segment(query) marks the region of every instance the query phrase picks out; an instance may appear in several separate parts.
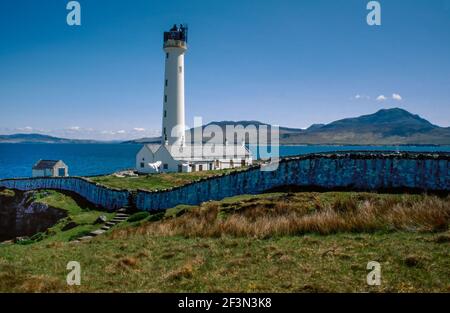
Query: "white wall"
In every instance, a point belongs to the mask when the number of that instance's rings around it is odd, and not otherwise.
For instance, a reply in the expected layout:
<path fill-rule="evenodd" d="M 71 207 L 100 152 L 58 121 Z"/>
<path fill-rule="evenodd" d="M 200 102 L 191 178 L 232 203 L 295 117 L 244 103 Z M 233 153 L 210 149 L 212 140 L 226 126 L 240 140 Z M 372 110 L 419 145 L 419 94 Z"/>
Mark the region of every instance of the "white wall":
<path fill-rule="evenodd" d="M 32 172 L 32 177 L 44 177 L 45 175 L 45 174 L 44 170 L 37 170 L 33 169 Z"/>
<path fill-rule="evenodd" d="M 163 163 L 161 166 L 160 171 L 163 172 L 178 172 L 178 165 L 182 163 L 181 162 L 173 159 L 173 158 L 168 151 L 165 146 L 162 146 L 155 154 L 155 159 L 156 161 L 160 161 Z M 164 164 L 168 164 L 167 165 L 167 169 L 164 169 Z"/>
<path fill-rule="evenodd" d="M 136 170 L 141 173 L 154 173 L 154 169 L 148 166 L 149 163 L 153 163 L 155 162 L 153 153 L 144 145 L 138 153 L 137 152 L 136 159 Z M 141 163 L 144 163 L 144 168 L 141 167 Z"/>

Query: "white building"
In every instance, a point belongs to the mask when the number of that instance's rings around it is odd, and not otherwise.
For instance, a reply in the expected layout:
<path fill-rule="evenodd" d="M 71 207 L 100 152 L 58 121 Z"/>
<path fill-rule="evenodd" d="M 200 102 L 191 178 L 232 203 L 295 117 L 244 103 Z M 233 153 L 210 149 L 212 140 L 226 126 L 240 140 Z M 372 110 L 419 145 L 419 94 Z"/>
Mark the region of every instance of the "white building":
<path fill-rule="evenodd" d="M 185 140 L 184 64 L 184 55 L 187 50 L 187 27 L 174 25 L 169 32 L 164 33 L 165 69 L 162 126 L 162 144 L 148 144 L 143 146 L 136 156 L 136 170 L 141 173 L 172 172 L 187 172 L 233 168 L 252 164 L 252 157 L 245 145 L 211 144 L 202 144 L 186 145 Z"/>
<path fill-rule="evenodd" d="M 173 172 L 190 172 L 225 169 L 246 166 L 252 164 L 252 157 L 246 146 L 234 145 L 229 146 L 212 144 L 200 145 L 173 146 L 168 145 L 146 144 L 138 153 L 136 157 L 137 170 L 142 173 Z"/>
<path fill-rule="evenodd" d="M 39 160 L 32 168 L 32 177 L 64 177 L 68 176 L 68 167 L 63 161 L 59 160 Z"/>

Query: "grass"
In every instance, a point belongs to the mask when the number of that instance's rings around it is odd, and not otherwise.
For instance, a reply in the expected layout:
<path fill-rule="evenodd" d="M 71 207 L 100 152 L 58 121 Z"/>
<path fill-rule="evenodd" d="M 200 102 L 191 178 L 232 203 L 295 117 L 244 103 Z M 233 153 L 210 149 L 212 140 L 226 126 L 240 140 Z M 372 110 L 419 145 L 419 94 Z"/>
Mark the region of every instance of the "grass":
<path fill-rule="evenodd" d="M 213 201 L 204 203 L 197 207 L 180 207 L 167 211 L 164 219 L 156 223 L 149 223 L 139 228 L 132 228 L 120 231 L 128 232 L 132 231 L 144 233 L 149 236 L 157 235 L 168 236 L 180 235 L 188 237 L 219 237 L 223 236 L 267 238 L 274 236 L 295 236 L 312 233 L 323 235 L 328 235 L 341 232 L 365 233 L 403 231 L 421 232 L 440 232 L 448 229 L 450 214 L 450 197 L 442 198 L 436 196 L 420 195 L 404 195 L 346 192 L 301 192 L 297 193 L 274 193 L 255 196 L 242 196 L 230 198 L 223 201 Z"/>
<path fill-rule="evenodd" d="M 131 222 L 135 222 L 143 220 L 149 217 L 151 215 L 147 212 L 138 212 L 136 213 L 135 213 L 128 218 L 127 221 L 133 223 Z"/>
<path fill-rule="evenodd" d="M 308 235 L 297 237 L 292 236 L 268 238 L 264 240 L 244 237 L 234 238 L 186 238 L 178 236 L 148 236 L 137 234 L 124 238 L 113 238 L 107 235 L 82 244 L 59 243 L 51 244 L 40 243 L 29 246 L 1 246 L 0 267 L 0 291 L 5 292 L 101 292 L 281 292 L 418 292 L 422 291 L 449 292 L 450 260 L 448 245 L 436 242 L 437 235 L 397 232 L 392 234 L 337 234 L 332 236 Z M 68 287 L 65 283 L 66 265 L 71 259 L 80 262 L 82 269 L 81 286 Z M 382 267 L 382 285 L 377 288 L 366 285 L 367 263 L 373 260 L 380 262 Z"/>
<path fill-rule="evenodd" d="M 149 191 L 165 189 L 184 185 L 197 180 L 204 178 L 222 174 L 225 174 L 233 171 L 242 170 L 242 168 L 237 169 L 227 169 L 223 170 L 207 171 L 188 173 L 166 173 L 142 175 L 135 177 L 117 177 L 112 175 L 104 176 L 88 177 L 89 180 L 105 186 L 119 189 L 134 190 L 140 189 Z"/>
<path fill-rule="evenodd" d="M 97 210 L 97 208 L 73 194 L 66 194 L 51 190 L 42 190 L 36 192 L 30 201 L 44 203 L 50 206 L 64 211 L 67 213 L 67 217 L 62 219 L 52 227 L 47 230 L 44 238 L 44 242 L 55 241 L 69 241 L 69 240 L 77 237 L 77 234 L 84 234 L 99 228 L 99 226 L 93 224 L 100 215 L 105 215 L 109 220 L 115 214 Z M 63 227 L 71 222 L 77 223 L 75 227 L 68 230 L 63 231 Z"/>
<path fill-rule="evenodd" d="M 198 206 L 180 206 L 159 214 L 161 218 L 151 221 L 152 214 L 144 220 L 126 224 L 88 242 L 76 244 L 67 242 L 46 240 L 30 245 L 0 245 L 0 292 L 263 292 L 450 292 L 450 264 L 449 197 L 442 198 L 426 195 L 401 195 L 343 192 L 299 192 L 295 193 L 274 193 L 255 196 L 249 195 L 229 198 L 219 202 L 208 202 Z M 81 286 L 66 286 L 67 263 L 73 260 L 80 262 L 82 271 Z M 366 285 L 367 264 L 370 260 L 380 262 L 382 273 L 382 286 Z M 308 223 L 286 224 L 280 222 L 283 217 L 300 221 L 306 219 Z"/>

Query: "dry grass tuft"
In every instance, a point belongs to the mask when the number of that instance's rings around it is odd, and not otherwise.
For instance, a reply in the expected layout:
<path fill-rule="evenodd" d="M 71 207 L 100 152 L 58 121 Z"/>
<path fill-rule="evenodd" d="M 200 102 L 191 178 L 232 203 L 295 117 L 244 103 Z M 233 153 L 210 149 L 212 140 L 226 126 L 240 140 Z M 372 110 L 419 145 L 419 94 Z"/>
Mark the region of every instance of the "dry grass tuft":
<path fill-rule="evenodd" d="M 325 235 L 341 232 L 360 232 L 393 231 L 434 232 L 445 231 L 449 228 L 450 210 L 450 197 L 444 198 L 426 195 L 380 195 L 372 193 L 291 193 L 261 198 L 256 197 L 249 199 L 232 202 L 209 202 L 192 209 L 183 215 L 175 218 L 167 218 L 157 222 L 147 223 L 140 227 L 123 229 L 113 233 L 113 237 L 125 237 L 135 233 L 147 236 L 159 235 L 164 236 L 182 235 L 188 237 L 221 237 L 225 235 L 239 237 L 250 237 L 265 238 L 275 236 L 284 236 L 314 233 Z"/>
<path fill-rule="evenodd" d="M 138 264 L 138 260 L 136 258 L 130 257 L 125 257 L 121 259 L 120 258 L 119 263 L 120 265 L 128 267 L 134 267 Z"/>
<path fill-rule="evenodd" d="M 193 268 L 192 264 L 186 264 L 180 268 L 169 272 L 169 273 L 166 274 L 165 278 L 168 280 L 179 280 L 183 278 L 191 278 L 193 275 Z"/>
<path fill-rule="evenodd" d="M 31 276 L 26 279 L 19 288 L 20 292 L 31 293 L 44 293 L 59 292 L 64 291 L 65 287 L 62 282 L 58 279 L 53 277 L 49 277 L 44 275 L 38 275 L 36 276 Z"/>
<path fill-rule="evenodd" d="M 434 241 L 437 243 L 450 243 L 450 235 L 440 235 L 436 237 Z"/>
<path fill-rule="evenodd" d="M 165 275 L 165 279 L 171 281 L 177 280 L 181 280 L 182 278 L 186 278 L 188 279 L 193 277 L 195 270 L 199 267 L 204 264 L 205 260 L 201 257 L 197 257 L 190 261 L 189 261 L 178 269 L 173 270 L 169 272 Z"/>
<path fill-rule="evenodd" d="M 421 265 L 422 261 L 420 257 L 415 255 L 408 255 L 404 260 L 405 265 L 409 267 L 417 267 Z"/>

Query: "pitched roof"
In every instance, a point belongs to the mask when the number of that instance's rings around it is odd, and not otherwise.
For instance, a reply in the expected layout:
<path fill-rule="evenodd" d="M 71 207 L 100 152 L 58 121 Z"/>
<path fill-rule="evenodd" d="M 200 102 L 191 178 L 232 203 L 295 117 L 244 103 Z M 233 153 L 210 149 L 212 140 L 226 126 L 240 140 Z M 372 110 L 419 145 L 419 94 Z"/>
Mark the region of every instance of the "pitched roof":
<path fill-rule="evenodd" d="M 156 151 L 160 148 L 161 144 L 146 144 L 146 146 L 153 154 L 157 152 Z"/>
<path fill-rule="evenodd" d="M 60 161 L 58 160 L 39 160 L 33 167 L 33 169 L 51 169 Z"/>

